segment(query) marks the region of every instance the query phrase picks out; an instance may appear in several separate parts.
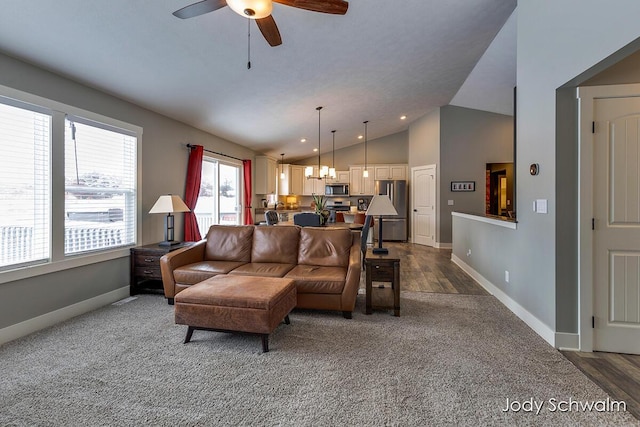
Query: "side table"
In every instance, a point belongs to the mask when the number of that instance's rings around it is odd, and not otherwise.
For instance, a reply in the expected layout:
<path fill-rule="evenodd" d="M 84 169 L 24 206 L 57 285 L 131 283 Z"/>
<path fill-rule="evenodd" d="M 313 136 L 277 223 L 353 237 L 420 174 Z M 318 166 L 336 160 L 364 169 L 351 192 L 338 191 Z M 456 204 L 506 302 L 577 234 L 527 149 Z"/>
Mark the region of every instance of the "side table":
<path fill-rule="evenodd" d="M 394 316 L 400 316 L 400 258 L 397 253 L 393 248 L 389 248 L 388 254 L 374 254 L 371 248 L 368 248 L 364 260 L 365 265 L 366 281 L 366 314 L 371 314 L 374 308 L 394 310 Z M 391 288 L 386 287 L 382 288 L 375 288 L 371 285 L 373 281 L 378 282 L 391 282 Z"/>
<path fill-rule="evenodd" d="M 163 255 L 170 252 L 194 244 L 191 242 L 183 242 L 178 244 L 170 246 L 161 246 L 158 244 L 153 244 L 135 247 L 130 249 L 130 296 L 140 292 L 165 293 L 161 283 L 162 279 L 159 260 Z M 144 282 L 145 286 L 141 286 Z"/>

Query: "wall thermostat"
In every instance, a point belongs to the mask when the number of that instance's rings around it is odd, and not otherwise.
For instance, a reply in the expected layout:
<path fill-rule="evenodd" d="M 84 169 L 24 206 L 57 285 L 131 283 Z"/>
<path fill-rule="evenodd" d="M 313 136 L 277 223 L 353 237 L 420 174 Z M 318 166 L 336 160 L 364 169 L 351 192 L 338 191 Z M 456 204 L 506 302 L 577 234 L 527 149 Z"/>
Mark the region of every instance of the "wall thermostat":
<path fill-rule="evenodd" d="M 534 163 L 530 165 L 530 173 L 533 177 L 534 176 L 539 174 L 539 165 L 536 163 Z"/>

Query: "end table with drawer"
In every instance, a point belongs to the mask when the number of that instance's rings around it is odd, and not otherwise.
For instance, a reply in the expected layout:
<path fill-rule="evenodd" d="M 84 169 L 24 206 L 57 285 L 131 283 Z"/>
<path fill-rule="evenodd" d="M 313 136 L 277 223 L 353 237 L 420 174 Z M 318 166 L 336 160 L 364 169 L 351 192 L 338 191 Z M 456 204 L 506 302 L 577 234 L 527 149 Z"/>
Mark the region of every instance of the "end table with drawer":
<path fill-rule="evenodd" d="M 394 309 L 394 316 L 400 316 L 400 258 L 396 250 L 389 248 L 388 254 L 374 254 L 371 248 L 368 248 L 364 260 L 365 265 L 366 281 L 366 314 L 371 314 L 373 308 L 382 309 Z M 373 282 L 390 282 L 392 287 L 373 287 Z"/>
<path fill-rule="evenodd" d="M 183 242 L 170 246 L 162 246 L 158 244 L 153 244 L 135 247 L 130 249 L 130 295 L 134 295 L 141 292 L 164 293 L 159 259 L 165 254 L 170 252 L 193 244 L 193 242 Z"/>

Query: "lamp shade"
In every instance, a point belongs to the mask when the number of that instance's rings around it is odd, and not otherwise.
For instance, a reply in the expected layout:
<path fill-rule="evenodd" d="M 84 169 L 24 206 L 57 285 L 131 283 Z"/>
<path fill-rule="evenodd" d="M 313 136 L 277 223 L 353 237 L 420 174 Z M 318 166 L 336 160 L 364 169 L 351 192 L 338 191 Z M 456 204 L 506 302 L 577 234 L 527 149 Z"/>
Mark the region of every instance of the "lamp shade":
<path fill-rule="evenodd" d="M 387 195 L 375 195 L 371 201 L 365 215 L 375 216 L 386 215 L 396 215 L 398 214 L 396 210 L 391 201 Z"/>
<path fill-rule="evenodd" d="M 156 202 L 149 212 L 150 213 L 165 213 L 186 212 L 191 211 L 179 196 L 175 195 L 167 194 L 169 195 L 161 195 Z"/>

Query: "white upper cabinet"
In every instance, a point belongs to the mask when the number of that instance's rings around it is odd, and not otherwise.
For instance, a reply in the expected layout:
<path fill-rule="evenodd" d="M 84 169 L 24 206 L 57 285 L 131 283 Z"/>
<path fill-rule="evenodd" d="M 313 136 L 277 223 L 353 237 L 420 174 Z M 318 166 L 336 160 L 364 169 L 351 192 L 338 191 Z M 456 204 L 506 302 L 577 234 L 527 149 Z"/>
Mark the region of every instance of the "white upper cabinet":
<path fill-rule="evenodd" d="M 351 166 L 350 169 L 350 187 L 349 191 L 351 196 L 368 195 L 373 195 L 374 191 L 374 187 L 373 168 L 368 166 L 369 176 L 367 177 L 363 177 L 364 166 Z"/>
<path fill-rule="evenodd" d="M 407 180 L 407 165 L 401 164 L 394 165 L 393 163 L 388 165 L 372 165 L 374 170 L 374 174 L 375 180 Z"/>
<path fill-rule="evenodd" d="M 302 195 L 304 190 L 304 166 L 285 164 L 281 166 L 284 174 L 284 178 L 281 177 L 279 168 L 278 172 L 279 182 L 278 188 L 279 190 L 279 195 L 285 196 L 290 195 Z"/>
<path fill-rule="evenodd" d="M 255 194 L 275 194 L 276 192 L 278 169 L 276 160 L 266 156 L 256 156 L 255 165 L 255 177 L 254 188 Z"/>

